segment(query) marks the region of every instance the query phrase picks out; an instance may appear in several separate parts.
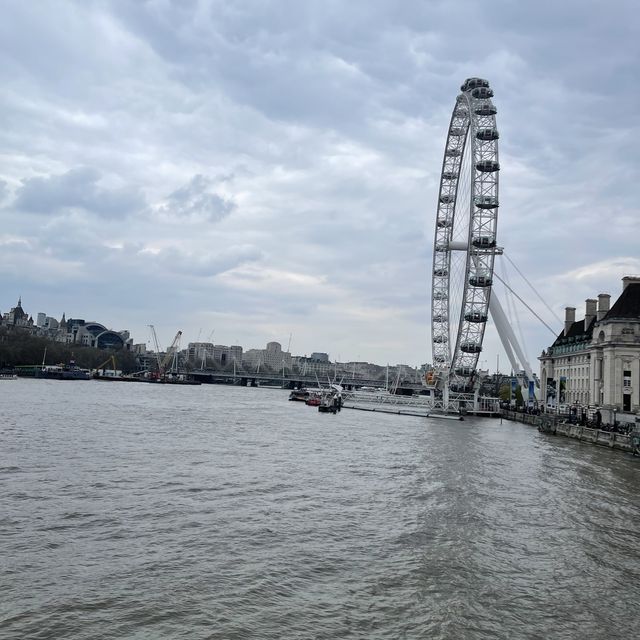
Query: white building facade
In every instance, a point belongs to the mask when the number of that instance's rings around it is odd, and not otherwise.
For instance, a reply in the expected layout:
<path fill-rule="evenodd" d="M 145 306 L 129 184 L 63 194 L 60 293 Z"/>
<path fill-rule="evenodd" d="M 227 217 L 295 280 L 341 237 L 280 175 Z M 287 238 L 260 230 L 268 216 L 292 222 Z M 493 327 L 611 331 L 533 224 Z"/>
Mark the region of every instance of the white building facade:
<path fill-rule="evenodd" d="M 542 399 L 549 407 L 568 405 L 583 407 L 597 406 L 602 410 L 604 421 L 613 422 L 625 415 L 630 422 L 635 414 L 640 413 L 640 276 L 624 276 L 622 294 L 611 307 L 609 294 L 598 294 L 598 300 L 587 299 L 584 319 L 575 321 L 575 308 L 567 306 L 564 330 L 540 357 L 540 372 Z"/>

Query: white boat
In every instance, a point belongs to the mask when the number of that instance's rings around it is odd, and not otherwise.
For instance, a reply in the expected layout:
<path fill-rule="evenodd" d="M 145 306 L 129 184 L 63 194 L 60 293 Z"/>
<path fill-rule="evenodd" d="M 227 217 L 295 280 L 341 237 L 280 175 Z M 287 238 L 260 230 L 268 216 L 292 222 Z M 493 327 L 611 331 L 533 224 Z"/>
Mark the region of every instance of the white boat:
<path fill-rule="evenodd" d="M 0 373 L 0 380 L 15 380 L 19 377 L 15 374 L 3 373 Z"/>
<path fill-rule="evenodd" d="M 330 384 L 329 389 L 323 389 L 321 394 L 320 403 L 318 406 L 318 412 L 331 413 L 335 414 L 341 410 L 342 406 L 342 386 L 335 384 Z"/>
<path fill-rule="evenodd" d="M 453 413 L 431 412 L 433 413 L 428 413 L 426 417 L 433 418 L 452 420 L 461 421 L 465 418 L 459 414 Z"/>

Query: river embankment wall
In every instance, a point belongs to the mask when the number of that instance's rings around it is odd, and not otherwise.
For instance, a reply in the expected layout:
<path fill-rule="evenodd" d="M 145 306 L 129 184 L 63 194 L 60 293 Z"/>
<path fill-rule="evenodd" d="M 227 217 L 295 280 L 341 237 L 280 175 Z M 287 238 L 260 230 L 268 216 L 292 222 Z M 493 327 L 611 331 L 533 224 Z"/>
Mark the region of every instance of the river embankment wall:
<path fill-rule="evenodd" d="M 553 435 L 559 435 L 576 439 L 580 441 L 603 446 L 626 452 L 633 452 L 633 435 L 624 435 L 619 433 L 604 431 L 566 422 L 564 418 L 552 415 L 537 415 L 527 414 L 506 410 L 502 410 L 502 417 L 507 420 L 516 421 L 538 427 L 540 431 Z"/>

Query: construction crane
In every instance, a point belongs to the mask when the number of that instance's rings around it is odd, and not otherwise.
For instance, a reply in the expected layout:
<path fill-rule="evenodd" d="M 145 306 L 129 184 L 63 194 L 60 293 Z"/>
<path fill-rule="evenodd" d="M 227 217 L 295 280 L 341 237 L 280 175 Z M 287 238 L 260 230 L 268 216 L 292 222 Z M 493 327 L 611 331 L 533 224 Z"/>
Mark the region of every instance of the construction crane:
<path fill-rule="evenodd" d="M 171 367 L 177 374 L 177 358 L 182 332 L 180 329 L 174 338 L 174 339 L 159 367 L 159 373 L 160 377 L 165 377 L 167 368 L 172 361 Z"/>
<path fill-rule="evenodd" d="M 160 354 L 161 350 L 159 345 L 157 336 L 154 325 L 150 324 L 149 326 L 154 343 L 155 351 L 155 355 L 157 363 L 158 371 L 159 375 L 161 370 L 161 365 Z"/>
<path fill-rule="evenodd" d="M 160 355 L 161 351 L 154 325 L 149 325 L 155 348 L 155 354 L 157 365 L 157 373 L 155 377 L 161 380 L 166 378 L 166 372 L 170 362 L 173 360 L 171 368 L 177 370 L 177 356 L 179 348 L 182 331 L 178 331 L 171 345 L 167 350 L 165 356 L 161 359 Z"/>
<path fill-rule="evenodd" d="M 111 364 L 113 372 L 113 376 L 117 376 L 116 369 L 116 363 L 115 358 L 112 354 L 106 361 L 101 364 L 95 369 L 94 376 L 98 376 L 101 369 L 102 371 L 102 375 L 105 376 L 105 369 L 106 365 Z"/>

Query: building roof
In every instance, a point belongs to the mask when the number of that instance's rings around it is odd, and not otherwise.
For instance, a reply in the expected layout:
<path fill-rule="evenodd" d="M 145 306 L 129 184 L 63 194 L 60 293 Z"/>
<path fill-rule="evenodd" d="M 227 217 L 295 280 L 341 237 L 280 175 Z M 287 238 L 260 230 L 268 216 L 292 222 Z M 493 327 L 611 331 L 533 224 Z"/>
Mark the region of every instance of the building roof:
<path fill-rule="evenodd" d="M 587 340 L 591 339 L 595 322 L 595 317 L 594 317 L 585 332 L 584 319 L 579 320 L 572 323 L 567 334 L 566 335 L 563 329 L 556 338 L 552 346 L 557 346 L 571 342 L 578 342 L 582 340 Z"/>
<path fill-rule="evenodd" d="M 20 296 L 17 305 L 10 311 L 14 313 L 14 318 L 15 320 L 22 319 L 26 315 L 21 305 L 21 298 Z"/>
<path fill-rule="evenodd" d="M 640 282 L 633 282 L 626 285 L 620 296 L 604 317 L 603 320 L 631 318 L 640 319 Z"/>

